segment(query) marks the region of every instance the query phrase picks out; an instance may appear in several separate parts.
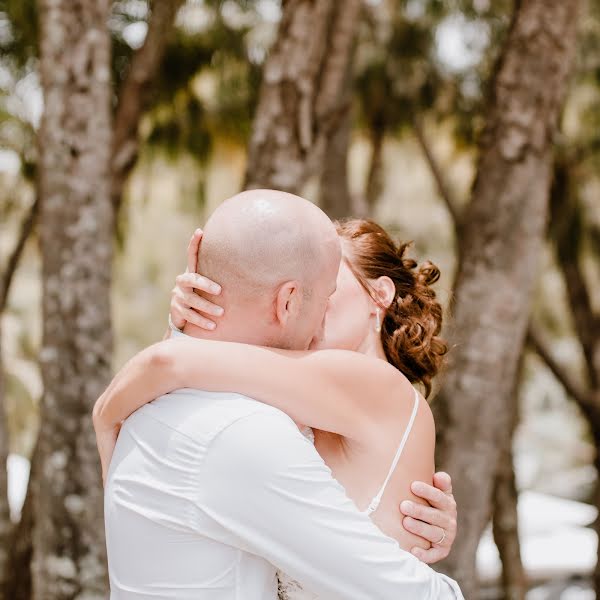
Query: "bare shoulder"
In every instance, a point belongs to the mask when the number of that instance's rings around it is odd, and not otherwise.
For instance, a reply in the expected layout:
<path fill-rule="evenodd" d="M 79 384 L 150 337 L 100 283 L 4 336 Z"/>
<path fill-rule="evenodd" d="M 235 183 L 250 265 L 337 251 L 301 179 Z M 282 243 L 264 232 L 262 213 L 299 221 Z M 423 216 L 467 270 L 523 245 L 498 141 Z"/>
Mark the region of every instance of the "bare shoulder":
<path fill-rule="evenodd" d="M 418 410 L 413 427 L 417 436 L 425 444 L 434 449 L 435 449 L 435 441 L 436 433 L 434 416 L 429 402 L 417 391 L 419 402 Z"/>

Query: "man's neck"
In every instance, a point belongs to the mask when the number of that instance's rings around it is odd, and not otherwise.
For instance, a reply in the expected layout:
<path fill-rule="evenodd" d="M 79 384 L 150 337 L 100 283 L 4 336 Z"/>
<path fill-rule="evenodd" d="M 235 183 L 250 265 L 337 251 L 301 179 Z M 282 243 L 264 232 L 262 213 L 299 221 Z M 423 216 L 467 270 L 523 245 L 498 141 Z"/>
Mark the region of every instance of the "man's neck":
<path fill-rule="evenodd" d="M 187 322 L 182 330 L 184 334 L 195 338 L 215 341 L 228 342 L 232 342 L 262 346 L 273 346 L 270 342 L 264 331 L 254 331 L 245 324 L 243 325 L 223 320 L 219 320 L 216 329 L 211 331 L 201 328 L 191 323 Z M 254 319 L 250 318 L 246 321 L 252 323 Z"/>
<path fill-rule="evenodd" d="M 182 330 L 184 334 L 193 337 L 201 339 L 219 339 L 212 334 L 214 333 L 203 329 L 189 322 L 186 322 Z"/>

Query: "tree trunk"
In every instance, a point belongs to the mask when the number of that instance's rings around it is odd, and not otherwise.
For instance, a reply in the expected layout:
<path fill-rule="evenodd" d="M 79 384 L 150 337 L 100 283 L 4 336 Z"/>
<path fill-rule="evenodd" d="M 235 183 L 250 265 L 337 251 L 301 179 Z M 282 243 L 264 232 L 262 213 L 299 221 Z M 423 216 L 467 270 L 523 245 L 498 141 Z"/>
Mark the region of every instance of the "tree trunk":
<path fill-rule="evenodd" d="M 361 0 L 338 2 L 331 0 L 287 0 L 283 5 L 283 13 L 276 41 L 264 66 L 262 83 L 248 151 L 248 163 L 245 181 L 245 188 L 267 187 L 298 193 L 308 178 L 319 171 L 329 138 L 333 135 L 347 109 L 344 102 L 344 82 L 353 47 L 362 6 Z"/>
<path fill-rule="evenodd" d="M 554 177 L 551 196 L 551 207 L 552 215 L 550 231 L 555 244 L 558 263 L 563 275 L 576 335 L 581 345 L 588 385 L 585 395 L 571 394 L 578 403 L 588 421 L 594 442 L 596 455 L 594 462 L 597 474 L 596 488 L 594 494 L 594 503 L 600 514 L 600 315 L 594 310 L 590 291 L 580 264 L 583 248 L 583 217 L 580 202 L 572 172 L 573 168 L 568 159 L 558 159 L 555 164 Z M 600 597 L 600 545 L 594 573 L 594 584 L 597 596 Z M 593 526 L 600 540 L 600 515 Z M 551 366 L 552 359 L 545 361 Z"/>
<path fill-rule="evenodd" d="M 512 445 L 515 430 L 518 423 L 519 407 L 519 390 L 522 379 L 524 355 L 523 351 L 518 369 L 519 376 L 515 379 L 515 386 L 508 403 L 510 423 L 507 437 L 503 440 L 496 477 L 493 499 L 494 504 L 493 513 L 493 529 L 494 539 L 499 552 L 502 565 L 502 587 L 504 600 L 525 600 L 527 588 L 525 574 L 521 558 L 519 537 L 518 516 L 518 491 L 516 486 Z"/>
<path fill-rule="evenodd" d="M 341 105 L 346 108 L 337 126 L 328 139 L 323 158 L 323 168 L 320 180 L 320 207 L 333 219 L 340 219 L 355 214 L 348 178 L 348 157 L 350 146 L 352 126 L 352 115 L 351 104 L 353 87 L 352 70 L 353 61 L 349 60 L 347 64 Z"/>
<path fill-rule="evenodd" d="M 152 87 L 161 66 L 169 37 L 174 25 L 175 15 L 185 0 L 153 0 L 151 8 L 151 13 L 148 23 L 148 31 L 143 44 L 133 55 L 128 72 L 120 89 L 114 123 L 114 131 L 111 170 L 112 168 L 111 197 L 115 214 L 116 224 L 122 202 L 123 190 L 128 177 L 137 162 L 139 151 L 139 140 L 138 131 L 141 118 L 148 105 Z"/>
<path fill-rule="evenodd" d="M 596 485 L 594 493 L 594 504 L 600 516 L 600 389 L 584 388 L 580 377 L 573 376 L 571 369 L 563 366 L 553 355 L 550 341 L 536 325 L 532 323 L 529 328 L 528 335 L 528 341 L 541 359 L 559 382 L 564 388 L 566 392 L 576 403 L 589 424 L 596 452 L 594 464 L 597 474 Z M 599 546 L 593 578 L 596 596 L 600 598 L 600 548 Z M 599 540 L 600 538 L 600 517 L 598 517 L 593 525 Z M 590 317 L 589 322 L 594 320 Z"/>
<path fill-rule="evenodd" d="M 110 198 L 111 122 L 110 37 L 107 26 L 110 0 L 39 0 L 41 82 L 44 95 L 44 112 L 38 136 L 39 152 L 40 226 L 43 290 L 43 336 L 40 360 L 44 387 L 39 445 L 39 465 L 35 465 L 32 487 L 34 512 L 32 578 L 34 599 L 106 598 L 107 585 L 100 471 L 91 419 L 92 405 L 109 381 L 112 341 L 109 298 L 112 255 L 112 208 Z"/>
<path fill-rule="evenodd" d="M 452 332 L 453 347 L 437 407 L 440 435 L 438 447 L 440 463 L 455 477 L 455 494 L 459 508 L 459 533 L 453 551 L 442 567 L 461 583 L 466 598 L 477 598 L 475 557 L 479 539 L 491 515 L 493 485 L 503 441 L 510 426 L 507 408 L 526 331 L 538 258 L 544 236 L 552 168 L 553 138 L 561 105 L 564 97 L 576 39 L 578 0 L 523 0 L 517 3 L 509 33 L 492 83 L 493 92 L 485 130 L 481 138 L 478 170 L 465 220 L 461 244 L 462 259 L 456 281 L 454 318 Z"/>
<path fill-rule="evenodd" d="M 366 204 L 370 216 L 373 215 L 376 205 L 383 191 L 383 150 L 385 134 L 385 126 L 372 125 L 370 138 L 372 151 L 367 178 L 365 193 Z"/>
<path fill-rule="evenodd" d="M 9 574 L 8 564 L 9 558 L 9 542 L 11 530 L 10 512 L 8 501 L 7 476 L 7 461 L 9 448 L 8 437 L 8 431 L 4 406 L 4 374 L 2 366 L 1 351 L 1 344 L 0 347 L 0 597 L 5 597 L 6 584 Z"/>
<path fill-rule="evenodd" d="M 343 117 L 342 121 L 328 141 L 323 160 L 323 170 L 320 181 L 320 206 L 328 214 L 331 219 L 340 219 L 354 215 L 354 208 L 348 180 L 348 170 L 347 166 L 351 129 L 351 116 L 349 110 L 348 114 Z"/>

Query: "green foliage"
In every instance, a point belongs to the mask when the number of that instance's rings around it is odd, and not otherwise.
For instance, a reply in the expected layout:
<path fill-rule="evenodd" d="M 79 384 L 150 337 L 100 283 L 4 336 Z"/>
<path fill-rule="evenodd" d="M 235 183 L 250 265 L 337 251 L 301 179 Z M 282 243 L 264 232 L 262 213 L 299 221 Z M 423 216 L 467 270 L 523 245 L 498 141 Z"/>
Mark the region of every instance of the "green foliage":
<path fill-rule="evenodd" d="M 37 7 L 35 0 L 0 0 L 0 54 L 5 60 L 8 56 L 19 67 L 24 67 L 29 60 L 38 56 Z"/>

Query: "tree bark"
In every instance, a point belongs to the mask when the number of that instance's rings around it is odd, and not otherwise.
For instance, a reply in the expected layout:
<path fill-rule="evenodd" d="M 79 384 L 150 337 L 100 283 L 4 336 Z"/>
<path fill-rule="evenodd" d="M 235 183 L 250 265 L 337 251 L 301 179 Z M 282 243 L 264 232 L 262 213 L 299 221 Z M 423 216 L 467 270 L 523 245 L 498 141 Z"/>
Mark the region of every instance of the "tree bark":
<path fill-rule="evenodd" d="M 361 0 L 347 0 L 341 3 L 330 0 L 287 0 L 283 5 L 283 12 L 277 38 L 263 69 L 263 78 L 248 151 L 248 163 L 245 180 L 245 188 L 267 187 L 298 193 L 308 178 L 319 171 L 328 140 L 334 133 L 347 109 L 344 103 L 344 79 L 351 56 L 362 6 Z"/>
<path fill-rule="evenodd" d="M 513 19 L 492 83 L 493 92 L 485 129 L 481 139 L 477 173 L 461 239 L 461 262 L 456 280 L 454 320 L 451 333 L 453 348 L 437 405 L 437 415 L 440 431 L 438 447 L 440 463 L 456 477 L 455 494 L 459 508 L 459 533 L 453 551 L 442 567 L 461 583 L 465 597 L 474 599 L 477 594 L 475 557 L 479 539 L 491 515 L 493 485 L 503 440 L 510 424 L 506 409 L 508 397 L 513 388 L 519 358 L 525 337 L 538 258 L 544 236 L 552 168 L 553 138 L 570 71 L 576 39 L 578 0 L 524 0 L 517 2 Z"/>
<path fill-rule="evenodd" d="M 112 255 L 112 208 L 110 198 L 111 122 L 110 37 L 107 24 L 111 4 L 109 0 L 39 0 L 40 45 L 40 72 L 45 106 L 38 137 L 39 151 L 40 229 L 43 289 L 43 335 L 40 359 L 44 387 L 39 444 L 39 464 L 35 466 L 32 487 L 34 512 L 32 578 L 34 599 L 106 598 L 107 585 L 100 471 L 91 419 L 92 405 L 109 381 L 112 343 L 109 297 Z"/>
<path fill-rule="evenodd" d="M 493 498 L 494 505 L 492 522 L 494 539 L 497 546 L 502 564 L 502 587 L 504 600 L 525 600 L 527 588 L 526 577 L 521 558 L 518 521 L 518 491 L 516 485 L 512 445 L 515 430 L 518 423 L 519 407 L 519 390 L 522 378 L 524 351 L 518 369 L 519 375 L 516 379 L 514 389 L 509 400 L 509 411 L 510 425 L 502 444 L 496 477 Z"/>
<path fill-rule="evenodd" d="M 8 500 L 7 475 L 7 461 L 9 449 L 8 434 L 4 405 L 4 372 L 2 367 L 1 348 L 0 344 L 0 598 L 5 596 L 6 583 L 9 575 L 8 562 L 9 564 L 9 544 L 11 529 L 10 512 Z"/>
<path fill-rule="evenodd" d="M 351 108 L 353 85 L 352 69 L 353 61 L 352 59 L 347 62 L 341 105 L 345 108 L 338 125 L 327 140 L 323 160 L 323 168 L 320 180 L 320 207 L 333 219 L 340 219 L 350 216 L 355 213 L 348 178 L 348 156 L 350 147 L 352 126 L 352 112 Z M 354 48 L 350 52 L 354 55 Z"/>
<path fill-rule="evenodd" d="M 551 196 L 551 207 L 552 215 L 550 231 L 555 244 L 558 263 L 563 275 L 576 334 L 583 352 L 588 388 L 585 393 L 575 393 L 579 390 L 572 385 L 568 386 L 569 380 L 564 376 L 565 387 L 577 402 L 588 421 L 594 442 L 596 453 L 594 463 L 597 474 L 594 503 L 600 514 L 600 315 L 594 309 L 591 299 L 591 294 L 580 263 L 582 252 L 583 217 L 579 198 L 573 178 L 572 167 L 568 159 L 558 159 L 555 163 L 554 179 Z M 600 597 L 600 545 L 593 577 L 596 595 Z M 553 364 L 552 355 L 545 349 L 545 361 L 557 376 L 560 372 L 560 367 Z M 593 526 L 600 540 L 600 515 Z M 543 343 L 538 339 L 539 353 L 544 357 Z"/>
<path fill-rule="evenodd" d="M 143 44 L 133 55 L 128 72 L 119 91 L 117 108 L 115 113 L 113 134 L 111 199 L 114 208 L 116 224 L 122 202 L 123 190 L 128 177 L 137 162 L 139 151 L 139 139 L 138 132 L 140 120 L 149 103 L 152 87 L 162 63 L 170 34 L 173 29 L 175 17 L 184 0 L 153 0 L 147 34 Z"/>
<path fill-rule="evenodd" d="M 554 177 L 551 196 L 551 207 L 552 215 L 550 231 L 555 244 L 559 267 L 563 275 L 569 303 L 572 311 L 575 331 L 581 344 L 585 360 L 585 367 L 591 388 L 595 389 L 600 387 L 600 315 L 595 315 L 590 295 L 579 261 L 581 252 L 582 230 L 582 216 L 578 195 L 573 189 L 574 185 L 569 162 L 557 160 L 555 164 Z"/>
<path fill-rule="evenodd" d="M 373 215 L 376 205 L 383 191 L 383 151 L 385 135 L 385 128 L 383 124 L 380 125 L 372 125 L 370 131 L 371 151 L 371 155 L 365 190 L 365 197 L 369 215 Z"/>
<path fill-rule="evenodd" d="M 354 212 L 353 202 L 349 186 L 347 165 L 351 131 L 351 119 L 350 110 L 343 116 L 340 124 L 328 140 L 323 162 L 323 169 L 320 181 L 320 206 L 328 214 L 331 219 L 340 219 L 351 216 Z"/>

